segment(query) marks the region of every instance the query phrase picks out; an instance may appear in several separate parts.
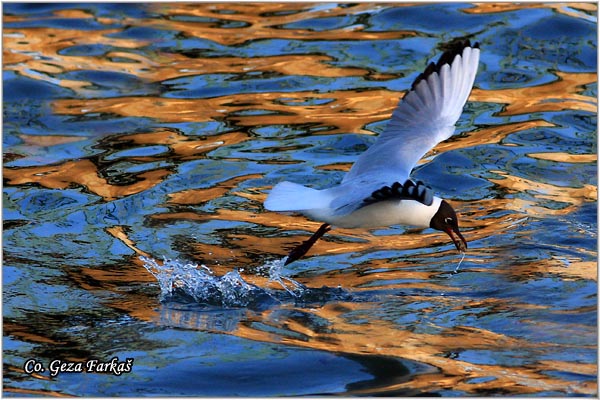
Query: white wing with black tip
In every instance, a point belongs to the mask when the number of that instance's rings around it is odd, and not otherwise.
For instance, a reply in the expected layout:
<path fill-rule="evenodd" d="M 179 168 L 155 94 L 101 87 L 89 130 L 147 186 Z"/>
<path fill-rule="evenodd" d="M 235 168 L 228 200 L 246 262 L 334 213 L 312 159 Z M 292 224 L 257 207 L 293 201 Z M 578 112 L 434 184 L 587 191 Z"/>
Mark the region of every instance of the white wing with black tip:
<path fill-rule="evenodd" d="M 393 113 L 387 127 L 374 144 L 358 158 L 343 180 L 343 184 L 353 181 L 364 182 L 393 182 L 406 180 L 417 162 L 432 148 L 453 135 L 456 123 L 471 92 L 478 66 L 480 52 L 478 43 L 471 45 L 469 40 L 455 43 L 442 55 L 437 63 L 430 63 L 423 73 L 418 76 Z"/>

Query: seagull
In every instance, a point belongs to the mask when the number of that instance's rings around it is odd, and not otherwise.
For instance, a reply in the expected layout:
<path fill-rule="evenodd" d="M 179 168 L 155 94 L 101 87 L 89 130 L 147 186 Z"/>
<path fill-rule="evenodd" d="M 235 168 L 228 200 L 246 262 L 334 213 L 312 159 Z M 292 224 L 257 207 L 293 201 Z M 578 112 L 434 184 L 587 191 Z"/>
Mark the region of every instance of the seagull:
<path fill-rule="evenodd" d="M 360 155 L 339 185 L 320 190 L 287 181 L 281 182 L 274 186 L 263 204 L 267 210 L 279 212 L 297 212 L 323 223 L 313 235 L 290 252 L 284 264 L 288 264 L 302 257 L 314 243 L 334 226 L 344 228 L 374 228 L 395 225 L 406 225 L 439 230 L 448 234 L 459 252 L 464 253 L 468 244 L 459 230 L 457 214 L 447 201 L 434 195 L 432 189 L 420 181 L 409 178 L 411 172 L 419 160 L 431 149 L 454 134 L 455 126 L 472 89 L 478 68 L 480 52 L 479 43 L 471 44 L 469 40 L 458 40 L 447 45 L 447 49 L 440 57 L 437 63 L 431 62 L 414 81 L 395 109 L 386 128 L 373 145 Z"/>

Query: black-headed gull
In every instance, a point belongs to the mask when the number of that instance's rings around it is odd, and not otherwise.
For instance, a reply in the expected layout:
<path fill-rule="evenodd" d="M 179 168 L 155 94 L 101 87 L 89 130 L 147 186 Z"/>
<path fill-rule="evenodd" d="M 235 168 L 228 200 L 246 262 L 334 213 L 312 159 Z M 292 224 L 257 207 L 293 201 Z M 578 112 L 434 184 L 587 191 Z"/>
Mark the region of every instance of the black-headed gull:
<path fill-rule="evenodd" d="M 416 79 L 395 110 L 387 127 L 374 144 L 360 156 L 338 186 L 320 190 L 285 181 L 277 184 L 270 193 L 264 204 L 265 208 L 272 211 L 290 211 L 299 212 L 315 220 L 325 222 L 313 236 L 292 251 L 286 261 L 286 265 L 303 256 L 314 243 L 330 229 L 330 225 L 346 228 L 373 228 L 400 224 L 426 228 L 430 227 L 447 233 L 462 254 L 467 249 L 467 242 L 459 231 L 457 215 L 449 203 L 433 194 L 423 182 L 410 180 L 409 175 L 416 164 L 429 150 L 454 134 L 455 126 L 472 89 L 478 67 L 480 51 L 478 42 L 472 45 L 469 40 L 452 43 L 436 63 L 431 62 Z"/>

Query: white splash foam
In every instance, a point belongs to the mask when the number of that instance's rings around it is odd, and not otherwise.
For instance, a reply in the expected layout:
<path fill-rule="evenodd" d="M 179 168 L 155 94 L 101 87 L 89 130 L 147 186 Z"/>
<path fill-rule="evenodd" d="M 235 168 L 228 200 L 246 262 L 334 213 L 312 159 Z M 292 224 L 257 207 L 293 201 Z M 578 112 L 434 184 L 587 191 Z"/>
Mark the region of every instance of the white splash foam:
<path fill-rule="evenodd" d="M 465 257 L 466 253 L 463 251 L 461 251 L 462 256 L 458 264 L 454 270 L 453 273 L 454 274 L 458 273 L 460 266 L 462 263 Z"/>
<path fill-rule="evenodd" d="M 268 262 L 263 265 L 262 269 L 266 269 L 268 273 L 269 280 L 279 283 L 288 293 L 295 297 L 300 297 L 306 292 L 306 287 L 293 279 L 283 275 L 283 271 L 285 264 L 287 260 L 287 256 L 282 259 Z M 294 289 L 290 289 L 286 283 L 289 282 Z"/>
<path fill-rule="evenodd" d="M 233 307 L 244 307 L 267 299 L 279 301 L 280 296 L 273 292 L 246 282 L 237 270 L 231 271 L 222 276 L 216 276 L 212 270 L 206 266 L 192 263 L 185 263 L 175 260 L 164 258 L 162 265 L 153 258 L 140 256 L 145 268 L 157 279 L 161 290 L 160 301 L 166 301 L 175 299 L 192 298 L 194 302 Z M 258 271 L 263 273 L 272 281 L 278 282 L 287 292 L 295 298 L 301 297 L 306 291 L 306 287 L 292 279 L 283 275 L 283 269 L 286 258 L 265 263 Z"/>

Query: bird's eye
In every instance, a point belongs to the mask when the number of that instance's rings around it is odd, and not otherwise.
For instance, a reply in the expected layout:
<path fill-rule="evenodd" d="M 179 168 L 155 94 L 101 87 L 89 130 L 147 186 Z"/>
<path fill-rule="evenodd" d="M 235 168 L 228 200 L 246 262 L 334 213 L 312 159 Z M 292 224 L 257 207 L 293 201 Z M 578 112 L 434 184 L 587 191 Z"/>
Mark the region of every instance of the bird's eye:
<path fill-rule="evenodd" d="M 451 224 L 453 221 L 454 220 L 450 217 L 446 217 L 448 218 L 444 218 L 446 219 L 444 220 L 446 224 Z"/>

